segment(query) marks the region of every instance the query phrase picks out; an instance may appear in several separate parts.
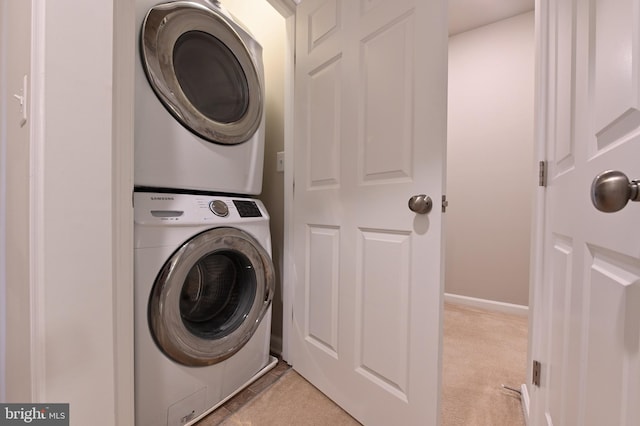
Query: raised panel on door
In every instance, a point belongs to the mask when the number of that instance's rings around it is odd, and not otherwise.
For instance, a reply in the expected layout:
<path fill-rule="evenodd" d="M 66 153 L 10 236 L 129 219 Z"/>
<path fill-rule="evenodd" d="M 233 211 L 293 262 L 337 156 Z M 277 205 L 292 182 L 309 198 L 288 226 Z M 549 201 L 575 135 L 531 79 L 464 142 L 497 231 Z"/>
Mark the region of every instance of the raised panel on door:
<path fill-rule="evenodd" d="M 640 416 L 640 410 L 638 402 L 640 397 L 640 312 L 637 308 L 640 304 L 640 259 L 618 254 L 599 247 L 591 246 L 586 267 L 589 295 L 588 299 L 589 321 L 586 325 L 587 354 L 586 370 L 589 374 L 584 385 L 586 392 L 584 424 L 589 425 L 617 424 L 624 425 L 636 424 Z"/>
<path fill-rule="evenodd" d="M 414 38 L 412 13 L 408 13 L 387 24 L 361 41 L 360 45 L 361 101 L 360 161 L 359 162 L 360 178 L 362 183 L 375 183 L 386 182 L 402 179 L 407 180 L 412 178 L 413 127 L 413 95 L 415 90 L 413 71 L 413 42 Z"/>
<path fill-rule="evenodd" d="M 637 14 L 638 0 L 619 0 L 615 1 L 597 0 L 592 3 L 590 11 L 593 15 L 593 29 L 594 37 L 590 47 L 589 55 L 591 60 L 590 68 L 591 85 L 593 129 L 597 142 L 598 149 L 604 149 L 610 144 L 617 141 L 626 134 L 640 126 L 638 75 L 638 40 L 637 29 L 633 29 L 638 20 Z"/>
<path fill-rule="evenodd" d="M 576 327 L 577 321 L 583 314 L 582 302 L 583 290 L 577 283 L 581 274 L 575 269 L 580 263 L 581 252 L 575 248 L 581 244 L 566 236 L 554 234 L 551 264 L 551 278 L 548 283 L 549 287 L 549 357 L 546 367 L 547 373 L 544 380 L 548 380 L 549 384 L 548 401 L 548 414 L 555 424 L 577 424 L 577 410 L 579 397 L 581 391 L 578 379 L 584 354 L 581 347 L 582 335 L 580 328 Z"/>
<path fill-rule="evenodd" d="M 551 280 L 549 282 L 549 298 L 548 302 L 551 309 L 549 317 L 549 357 L 547 365 L 548 374 L 552 375 L 557 378 L 550 383 L 548 399 L 548 410 L 554 421 L 560 424 L 566 424 L 563 418 L 564 406 L 567 395 L 567 383 L 566 378 L 568 351 L 564 343 L 569 333 L 569 314 L 568 305 L 571 301 L 570 294 L 573 275 L 573 259 L 574 251 L 571 239 L 555 235 L 552 252 Z"/>
<path fill-rule="evenodd" d="M 307 137 L 309 142 L 307 159 L 308 183 L 310 188 L 319 189 L 338 186 L 340 179 L 340 168 L 341 114 L 342 110 L 340 85 L 338 84 L 341 77 L 341 56 L 337 55 L 309 72 L 307 111 L 308 131 Z"/>
<path fill-rule="evenodd" d="M 411 236 L 410 231 L 402 232 L 390 232 L 385 230 L 367 229 L 360 229 L 357 248 L 356 279 L 356 354 L 357 364 L 356 371 L 373 384 L 403 400 L 407 400 L 408 383 L 410 304 L 410 266 Z"/>
<path fill-rule="evenodd" d="M 306 257 L 308 266 L 305 278 L 307 297 L 305 301 L 307 316 L 305 320 L 305 332 L 306 340 L 313 344 L 334 358 L 338 359 L 338 306 L 340 242 L 340 231 L 338 227 L 318 226 L 308 226 Z"/>
<path fill-rule="evenodd" d="M 308 43 L 308 51 L 310 52 L 315 48 L 320 45 L 333 34 L 340 30 L 340 25 L 341 15 L 340 8 L 342 0 L 328 0 L 317 5 L 312 12 L 308 14 L 308 29 L 307 33 Z"/>
<path fill-rule="evenodd" d="M 554 175 L 560 175 L 571 170 L 575 163 L 574 152 L 575 143 L 574 122 L 574 111 L 573 107 L 575 88 L 575 32 L 576 28 L 574 20 L 575 14 L 576 0 L 565 0 L 555 3 L 556 20 L 553 24 L 557 37 L 557 43 L 555 47 L 555 56 L 552 60 L 554 64 L 555 104 L 553 121 L 555 134 L 553 135 Z"/>

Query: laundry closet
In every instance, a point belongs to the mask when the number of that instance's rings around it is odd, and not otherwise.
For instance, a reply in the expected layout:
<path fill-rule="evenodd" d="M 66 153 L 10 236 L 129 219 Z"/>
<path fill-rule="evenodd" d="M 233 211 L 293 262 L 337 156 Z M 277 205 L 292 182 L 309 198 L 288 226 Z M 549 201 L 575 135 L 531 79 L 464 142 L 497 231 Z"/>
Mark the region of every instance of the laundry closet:
<path fill-rule="evenodd" d="M 276 279 L 271 253 L 270 214 L 258 197 L 262 190 L 265 136 L 265 87 L 262 47 L 248 26 L 228 12 L 218 0 L 158 3 L 154 0 L 136 0 L 136 22 L 140 40 L 136 47 L 134 157 L 134 329 L 135 421 L 138 426 L 193 424 L 273 368 L 278 360 L 270 354 L 272 302 Z"/>

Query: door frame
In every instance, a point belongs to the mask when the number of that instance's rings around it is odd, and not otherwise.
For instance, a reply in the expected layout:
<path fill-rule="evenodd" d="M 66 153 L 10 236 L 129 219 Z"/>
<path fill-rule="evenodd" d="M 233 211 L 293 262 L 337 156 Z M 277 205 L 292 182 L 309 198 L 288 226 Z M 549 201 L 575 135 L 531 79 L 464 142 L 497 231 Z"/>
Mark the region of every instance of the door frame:
<path fill-rule="evenodd" d="M 536 396 L 536 389 L 532 382 L 532 366 L 533 360 L 540 359 L 541 351 L 544 351 L 541 321 L 548 309 L 544 304 L 543 295 L 544 227 L 544 215 L 546 203 L 546 186 L 540 186 L 539 176 L 532 176 L 535 185 L 532 218 L 530 265 L 529 302 L 528 350 L 527 358 L 526 383 L 521 386 L 522 392 L 522 401 L 526 424 L 530 424 L 532 409 L 531 405 Z M 545 140 L 548 123 L 547 114 L 547 89 L 548 81 L 547 68 L 548 64 L 547 60 L 549 31 L 548 20 L 543 18 L 548 16 L 548 0 L 535 0 L 534 13 L 535 54 L 534 87 L 534 170 L 538 171 L 540 162 L 545 161 L 547 157 Z"/>
<path fill-rule="evenodd" d="M 285 18 L 286 32 L 284 92 L 284 164 L 289 166 L 284 166 L 284 223 L 282 273 L 282 304 L 283 308 L 282 319 L 282 349 L 281 356 L 284 361 L 290 362 L 290 341 L 289 336 L 292 329 L 294 290 L 297 275 L 295 270 L 293 244 L 294 237 L 293 228 L 293 191 L 295 183 L 293 170 L 294 158 L 294 94 L 295 38 L 295 18 L 296 6 L 304 0 L 266 0 Z"/>

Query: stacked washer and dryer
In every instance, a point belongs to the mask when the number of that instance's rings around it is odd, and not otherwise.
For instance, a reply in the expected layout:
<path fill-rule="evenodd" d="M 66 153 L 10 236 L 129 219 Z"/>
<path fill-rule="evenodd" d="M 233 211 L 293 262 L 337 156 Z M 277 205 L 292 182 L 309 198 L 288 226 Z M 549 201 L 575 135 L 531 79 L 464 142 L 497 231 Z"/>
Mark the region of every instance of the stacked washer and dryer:
<path fill-rule="evenodd" d="M 135 398 L 137 426 L 178 425 L 192 424 L 270 369 L 275 363 L 275 358 L 269 356 L 271 309 L 275 278 L 271 255 L 271 240 L 268 214 L 263 204 L 253 197 L 261 192 L 264 149 L 264 102 L 262 49 L 246 29 L 214 0 L 185 0 L 158 4 L 159 0 L 136 0 L 136 14 L 140 32 L 135 87 L 135 175 L 134 209 L 135 223 Z"/>

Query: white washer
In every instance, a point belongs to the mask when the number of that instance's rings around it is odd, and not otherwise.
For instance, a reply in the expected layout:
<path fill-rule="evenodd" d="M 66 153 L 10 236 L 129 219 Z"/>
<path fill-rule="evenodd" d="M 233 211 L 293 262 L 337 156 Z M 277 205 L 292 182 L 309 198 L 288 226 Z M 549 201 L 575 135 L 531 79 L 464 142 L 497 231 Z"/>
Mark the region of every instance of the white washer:
<path fill-rule="evenodd" d="M 136 0 L 136 12 L 140 38 L 138 43 L 135 88 L 135 167 L 134 182 L 137 187 L 188 189 L 239 194 L 257 194 L 261 193 L 264 152 L 264 75 L 261 46 L 240 23 L 224 10 L 217 0 L 191 0 L 160 3 L 156 0 Z"/>
<path fill-rule="evenodd" d="M 135 192 L 134 196 L 135 234 L 135 397 L 137 426 L 179 425 L 192 424 L 274 366 L 275 358 L 269 356 L 271 309 L 274 281 L 268 213 L 259 200 L 205 195 Z"/>

